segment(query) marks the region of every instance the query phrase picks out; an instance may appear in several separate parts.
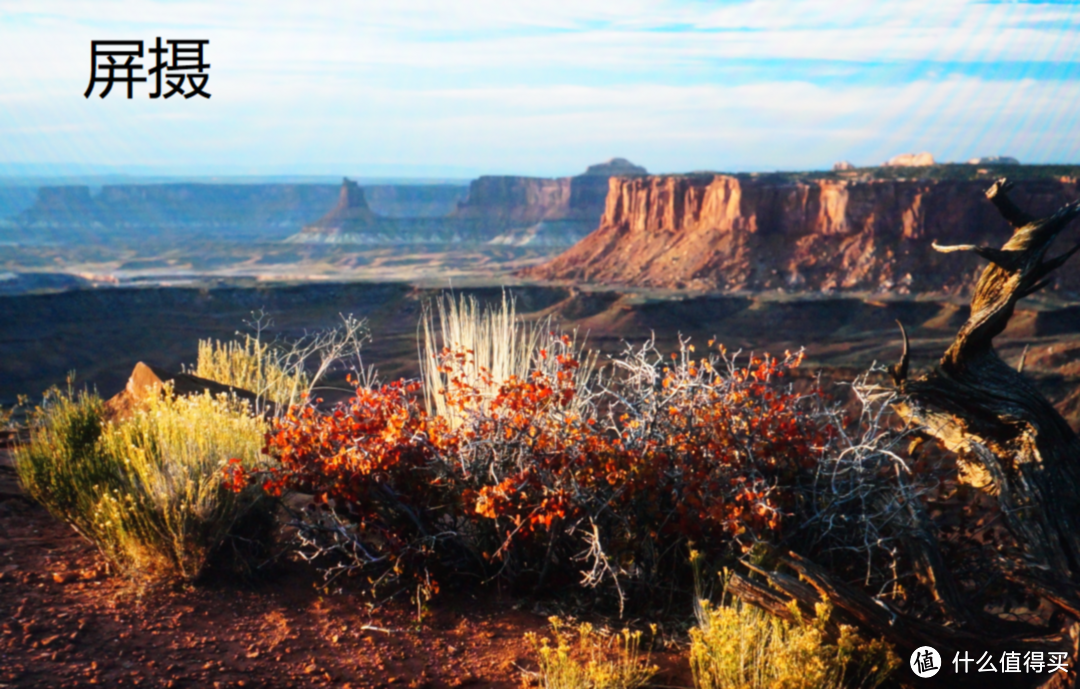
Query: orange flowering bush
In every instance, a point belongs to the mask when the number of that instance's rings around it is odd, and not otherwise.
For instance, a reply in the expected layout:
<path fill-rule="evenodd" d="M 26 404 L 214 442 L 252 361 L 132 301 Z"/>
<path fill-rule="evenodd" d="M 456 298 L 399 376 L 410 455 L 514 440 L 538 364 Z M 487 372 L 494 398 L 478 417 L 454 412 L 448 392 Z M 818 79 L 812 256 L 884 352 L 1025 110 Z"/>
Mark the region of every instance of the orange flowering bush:
<path fill-rule="evenodd" d="M 353 400 L 325 414 L 309 406 L 291 410 L 267 437 L 266 451 L 280 462 L 274 471 L 252 476 L 232 468 L 229 480 L 238 486 L 258 481 L 269 491 L 294 490 L 315 496 L 304 522 L 310 545 L 322 537 L 347 556 L 339 567 L 367 573 L 374 583 L 408 571 L 429 581 L 468 572 L 535 587 L 576 582 L 614 592 L 621 605 L 635 588 L 647 590 L 674 576 L 687 576 L 687 544 L 716 557 L 743 552 L 755 539 L 780 539 L 796 514 L 799 479 L 815 470 L 838 436 L 830 415 L 819 414 L 824 400 L 816 389 L 799 395 L 784 380 L 802 355 L 753 357 L 739 366 L 721 350 L 699 359 L 687 342 L 667 360 L 649 342 L 612 359 L 606 370 L 582 383 L 570 338 L 553 336 L 527 379 L 469 381 L 459 370 L 470 363 L 470 352 L 446 348 L 440 360 L 446 386 L 438 392 L 455 411 L 456 423 L 425 413 L 418 383 L 403 382 L 358 390 Z"/>

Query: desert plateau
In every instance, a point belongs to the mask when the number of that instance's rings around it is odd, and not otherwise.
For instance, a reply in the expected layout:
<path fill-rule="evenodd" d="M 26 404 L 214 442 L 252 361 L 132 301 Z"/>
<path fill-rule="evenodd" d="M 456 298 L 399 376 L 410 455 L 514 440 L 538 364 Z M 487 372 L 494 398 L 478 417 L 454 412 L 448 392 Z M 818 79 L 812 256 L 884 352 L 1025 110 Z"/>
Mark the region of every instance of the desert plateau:
<path fill-rule="evenodd" d="M 916 642 L 1076 652 L 1054 628 L 1053 604 L 1073 610 L 1060 582 L 981 577 L 991 550 L 1005 558 L 1040 557 L 1052 568 L 1071 544 L 1029 553 L 1015 537 L 1026 521 L 1001 513 L 1023 488 L 988 489 L 1006 470 L 988 459 L 982 473 L 954 434 L 990 434 L 979 452 L 1012 452 L 986 403 L 979 423 L 933 436 L 933 413 L 963 417 L 968 392 L 941 402 L 954 378 L 933 379 L 988 310 L 994 269 L 1022 276 L 1007 289 L 1031 289 L 1030 268 L 997 249 L 1038 225 L 1068 247 L 1077 243 L 1080 167 L 985 163 L 837 169 L 825 172 L 652 174 L 622 158 L 561 178 L 493 176 L 430 184 L 169 182 L 5 187 L 0 254 L 0 407 L 5 413 L 0 468 L 0 686 L 150 686 L 551 687 L 564 672 L 591 687 L 722 686 L 734 639 L 756 634 L 784 659 L 772 687 L 814 665 L 818 683 L 855 676 L 863 686 L 912 686 L 903 667 Z M 1062 436 L 1080 427 L 1080 283 L 1066 267 L 1037 292 L 1015 298 L 978 354 L 1022 377 L 1032 413 Z M 168 457 L 190 457 L 189 435 L 208 437 L 186 484 L 233 521 L 220 533 L 148 485 L 174 485 Z M 865 605 L 871 600 L 902 621 L 894 630 Z"/>

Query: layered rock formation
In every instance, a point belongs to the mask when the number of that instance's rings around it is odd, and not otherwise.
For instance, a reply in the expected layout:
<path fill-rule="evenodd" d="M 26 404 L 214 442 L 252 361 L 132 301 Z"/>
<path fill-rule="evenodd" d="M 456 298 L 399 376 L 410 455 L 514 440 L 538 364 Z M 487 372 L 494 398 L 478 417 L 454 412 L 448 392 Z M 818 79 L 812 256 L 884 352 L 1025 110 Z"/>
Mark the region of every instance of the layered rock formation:
<path fill-rule="evenodd" d="M 454 210 L 467 194 L 468 188 L 465 184 L 417 184 L 413 185 L 391 184 L 363 185 L 364 195 L 369 207 L 375 214 L 386 217 L 399 218 L 413 217 L 428 218 L 444 217 Z"/>
<path fill-rule="evenodd" d="M 584 174 L 572 177 L 542 178 L 507 176 L 483 176 L 471 183 L 467 197 L 449 217 L 471 221 L 496 233 L 491 242 L 499 244 L 573 244 L 591 231 L 602 214 L 608 189 L 608 179 L 614 176 L 632 177 L 646 174 L 645 168 L 637 166 L 622 158 L 614 158 L 604 163 L 589 166 Z"/>
<path fill-rule="evenodd" d="M 608 179 L 614 175 L 635 176 L 645 174 L 645 169 L 621 158 L 590 166 L 584 174 L 575 177 L 547 178 L 512 176 L 483 176 L 471 182 L 466 197 L 442 218 L 389 218 L 372 212 L 364 199 L 364 191 L 348 180 L 344 182 L 341 200 L 331 212 L 289 240 L 295 242 L 323 242 L 379 244 L 409 242 L 439 243 L 450 242 L 477 242 L 511 246 L 571 246 L 594 229 L 602 214 L 608 189 Z"/>
<path fill-rule="evenodd" d="M 25 194 L 14 198 L 24 204 L 12 217 L 0 220 L 0 242 L 39 243 L 91 243 L 155 239 L 167 240 L 215 239 L 232 241 L 279 240 L 294 234 L 306 223 L 325 214 L 341 197 L 341 187 L 324 184 L 250 184 L 172 183 L 154 184 L 105 185 L 96 194 L 87 186 L 42 187 L 32 191 L 35 197 L 31 204 L 25 204 Z M 368 188 L 374 201 L 368 213 L 392 217 L 444 217 L 466 193 L 465 185 L 376 185 Z M 357 188 L 353 195 L 363 199 L 364 188 Z"/>
<path fill-rule="evenodd" d="M 466 200 L 460 203 L 449 217 L 484 221 L 494 226 L 524 226 L 546 220 L 565 220 L 574 215 L 574 210 L 585 211 L 579 214 L 586 215 L 589 209 L 572 209 L 570 203 L 572 178 L 541 178 L 510 176 L 483 176 L 471 182 Z"/>
<path fill-rule="evenodd" d="M 155 239 L 170 242 L 195 240 L 329 242 L 376 244 L 457 242 L 560 246 L 569 246 L 595 228 L 603 211 L 608 176 L 644 174 L 645 169 L 618 158 L 591 167 L 582 175 L 555 179 L 520 177 L 482 177 L 469 185 L 374 185 L 363 187 L 347 179 L 341 187 L 318 184 L 210 184 L 200 183 L 105 185 L 96 193 L 88 186 L 41 187 L 29 208 L 25 192 L 0 194 L 0 208 L 19 209 L 12 218 L 0 218 L 0 243 L 109 243 Z"/>
<path fill-rule="evenodd" d="M 945 244 L 990 244 L 998 247 L 1012 232 L 983 194 L 989 182 L 973 180 L 899 180 L 795 179 L 778 175 L 771 176 L 702 174 L 611 179 L 605 209 L 599 228 L 553 261 L 524 272 L 526 277 L 664 288 L 714 290 L 781 288 L 794 291 L 881 290 L 901 293 L 961 289 L 972 284 L 974 273 L 984 264 L 972 254 L 940 254 L 930 247 L 934 239 Z M 1018 181 L 1014 199 L 1038 217 L 1080 196 L 1076 177 Z M 1062 274 L 1058 279 L 1059 289 L 1080 294 L 1080 276 Z"/>

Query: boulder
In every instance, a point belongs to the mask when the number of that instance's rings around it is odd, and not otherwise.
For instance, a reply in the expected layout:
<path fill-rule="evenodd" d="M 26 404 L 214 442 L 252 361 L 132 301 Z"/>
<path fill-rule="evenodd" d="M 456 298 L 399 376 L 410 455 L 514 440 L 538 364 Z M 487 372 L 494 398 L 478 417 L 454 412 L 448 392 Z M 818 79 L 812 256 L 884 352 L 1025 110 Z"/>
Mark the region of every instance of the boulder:
<path fill-rule="evenodd" d="M 134 368 L 124 390 L 111 398 L 106 403 L 107 412 L 110 418 L 119 419 L 128 416 L 143 405 L 151 395 L 161 395 L 167 383 L 172 383 L 172 394 L 177 395 L 203 394 L 208 391 L 213 395 L 226 393 L 251 402 L 253 410 L 259 402 L 257 395 L 253 392 L 189 374 L 181 373 L 172 373 L 160 368 L 139 361 Z M 261 401 L 262 408 L 267 412 L 272 405 L 265 401 Z"/>

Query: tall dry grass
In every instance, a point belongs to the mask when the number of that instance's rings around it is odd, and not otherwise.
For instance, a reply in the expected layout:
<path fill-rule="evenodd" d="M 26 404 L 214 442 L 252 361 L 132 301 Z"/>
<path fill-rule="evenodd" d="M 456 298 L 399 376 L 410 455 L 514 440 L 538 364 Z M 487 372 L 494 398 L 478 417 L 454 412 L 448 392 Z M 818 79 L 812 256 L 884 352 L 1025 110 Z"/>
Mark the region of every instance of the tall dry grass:
<path fill-rule="evenodd" d="M 275 504 L 257 489 L 232 492 L 222 485 L 223 469 L 232 457 L 251 469 L 261 465 L 265 422 L 252 414 L 249 405 L 234 398 L 203 395 L 176 398 L 169 394 L 149 398 L 145 408 L 120 421 L 106 421 L 104 403 L 95 393 L 51 390 L 42 405 L 31 414 L 31 440 L 15 452 L 17 474 L 28 494 L 91 541 L 110 562 L 132 579 L 196 579 L 233 537 L 244 537 L 249 544 L 269 535 Z"/>
<path fill-rule="evenodd" d="M 517 314 L 515 297 L 504 292 L 500 305 L 482 308 L 475 296 L 443 294 L 435 302 L 435 309 L 427 308 L 421 320 L 420 367 L 427 412 L 447 419 L 453 429 L 460 426 L 468 415 L 477 410 L 463 409 L 448 403 L 445 392 L 451 380 L 441 365 L 446 354 L 460 354 L 464 356 L 463 364 L 454 368 L 461 382 L 478 390 L 482 405 L 496 396 L 503 385 L 512 378 L 525 381 L 532 372 L 544 372 L 554 377 L 558 363 L 546 354 L 545 345 L 552 336 L 554 325 L 551 317 L 527 324 Z M 575 386 L 584 390 L 586 381 L 595 373 L 597 354 L 577 345 L 575 333 L 569 349 L 581 363 L 575 374 Z"/>

